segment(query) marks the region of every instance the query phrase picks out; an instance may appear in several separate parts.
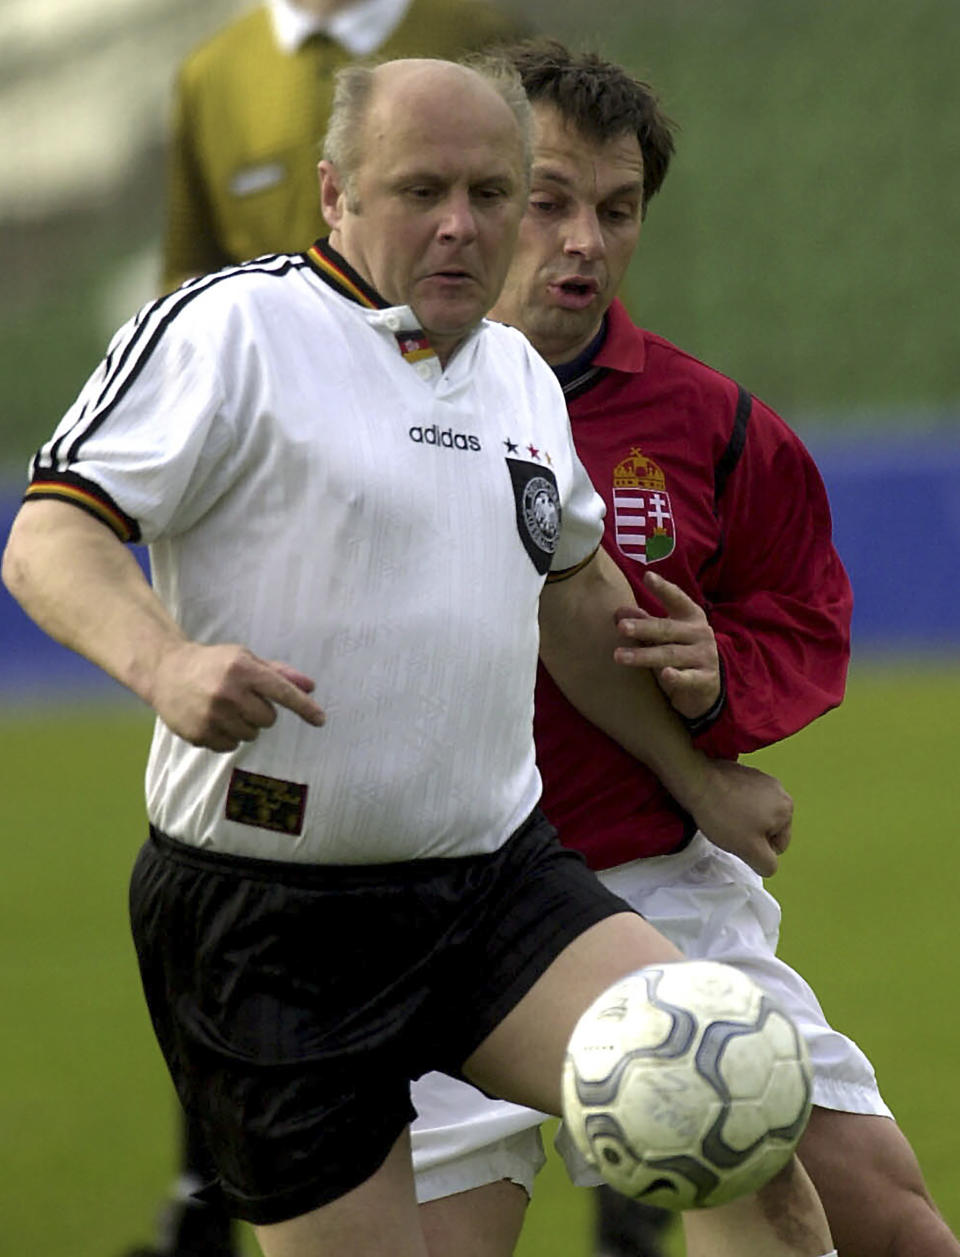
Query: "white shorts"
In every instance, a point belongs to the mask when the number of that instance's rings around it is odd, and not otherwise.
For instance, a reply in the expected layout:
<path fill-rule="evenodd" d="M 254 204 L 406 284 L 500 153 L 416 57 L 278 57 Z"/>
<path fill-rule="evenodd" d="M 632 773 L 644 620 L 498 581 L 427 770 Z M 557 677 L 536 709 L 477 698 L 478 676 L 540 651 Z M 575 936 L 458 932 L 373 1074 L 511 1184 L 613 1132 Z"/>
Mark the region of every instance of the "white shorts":
<path fill-rule="evenodd" d="M 853 1041 L 830 1027 L 812 990 L 796 972 L 776 957 L 780 920 L 779 904 L 764 888 L 762 879 L 740 860 L 698 834 L 681 853 L 639 860 L 599 874 L 605 885 L 628 902 L 691 959 L 705 958 L 728 963 L 749 974 L 787 1009 L 807 1042 L 814 1068 L 813 1100 L 817 1106 L 847 1112 L 893 1116 L 880 1095 L 872 1065 Z M 532 1192 L 534 1177 L 545 1161 L 539 1127 L 545 1115 L 514 1104 L 488 1099 L 473 1087 L 442 1074 L 429 1073 L 413 1085 L 413 1100 L 419 1115 L 411 1130 L 418 1199 L 423 1202 L 506 1178 Z M 602 1181 L 565 1138 L 562 1126 L 555 1141 L 574 1183 L 594 1186 Z"/>

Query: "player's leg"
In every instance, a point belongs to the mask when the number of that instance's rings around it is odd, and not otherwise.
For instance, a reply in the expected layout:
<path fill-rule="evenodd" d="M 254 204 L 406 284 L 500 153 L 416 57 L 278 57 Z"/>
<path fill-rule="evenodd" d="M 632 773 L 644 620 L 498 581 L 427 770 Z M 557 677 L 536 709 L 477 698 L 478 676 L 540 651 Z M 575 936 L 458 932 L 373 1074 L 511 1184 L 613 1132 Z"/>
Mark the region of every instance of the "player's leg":
<path fill-rule="evenodd" d="M 254 1229 L 264 1257 L 326 1257 L 351 1254 L 366 1257 L 428 1257 L 428 1251 L 419 1220 L 413 1181 L 409 1137 L 406 1130 L 396 1142 L 381 1167 L 362 1183 L 330 1203 L 288 1220 L 267 1225 L 256 1225 Z"/>
<path fill-rule="evenodd" d="M 559 1113 L 561 1068 L 567 1042 L 581 1011 L 612 983 L 643 965 L 682 958 L 679 952 L 640 917 L 621 912 L 598 922 L 570 943 L 507 1016 L 466 1061 L 463 1072 L 484 1089 L 544 1111 Z M 803 1169 L 796 1161 L 751 1201 L 704 1212 L 689 1253 L 723 1257 L 728 1253 L 743 1257 L 822 1257 L 833 1249 L 821 1205 Z M 701 1232 L 705 1243 L 698 1250 Z"/>
<path fill-rule="evenodd" d="M 432 1070 L 413 1083 L 412 1099 L 418 1115 L 411 1128 L 414 1173 L 421 1220 L 431 1257 L 510 1257 L 516 1245 L 535 1180 L 546 1159 L 539 1127 L 543 1114 L 488 1097 L 467 1083 Z"/>
<path fill-rule="evenodd" d="M 567 1044 L 581 1013 L 613 983 L 644 965 L 683 959 L 680 952 L 636 913 L 622 912 L 603 918 L 569 943 L 528 991 L 463 1064 L 464 1075 L 487 1092 L 553 1115 L 561 1114 L 561 1072 Z"/>
<path fill-rule="evenodd" d="M 687 1257 L 748 1257 L 754 1253 L 762 1257 L 830 1257 L 834 1250 L 823 1208 L 809 1177 L 795 1156 L 786 1168 L 760 1191 L 723 1206 L 674 1215 L 683 1225 L 687 1246 Z M 560 1125 L 555 1145 L 573 1182 L 581 1186 L 595 1186 L 601 1181 L 598 1172 L 584 1159 L 565 1127 Z M 643 1248 L 631 1249 L 629 1237 L 620 1250 L 628 1257 L 643 1253 Z"/>
<path fill-rule="evenodd" d="M 274 870 L 253 861 L 186 850 L 155 834 L 139 855 L 131 883 L 131 919 L 145 993 L 157 1037 L 184 1106 L 201 1121 L 203 1137 L 217 1168 L 217 1188 L 234 1214 L 254 1224 L 267 1257 L 363 1254 L 373 1257 L 428 1257 L 417 1211 L 407 1128 L 413 1117 L 406 1060 L 420 1049 L 415 1018 L 432 986 L 432 974 L 421 975 L 416 965 L 435 942 L 434 921 L 411 910 L 411 887 L 376 869 L 346 867 Z M 341 940 L 357 935 L 344 957 Z"/>
<path fill-rule="evenodd" d="M 687 1257 L 741 1257 L 754 1253 L 767 1257 L 798 1257 L 799 1253 L 828 1257 L 835 1252 L 824 1212 L 812 1183 L 796 1157 L 758 1193 L 709 1210 L 689 1210 L 682 1215 Z"/>
<path fill-rule="evenodd" d="M 819 1191 L 841 1257 L 892 1257 L 910 1253 L 910 1257 L 958 1257 L 960 1247 L 932 1206 L 912 1151 L 881 1097 L 872 1066 L 857 1045 L 830 1026 L 809 984 L 776 956 L 780 919 L 779 907 L 758 877 L 741 862 L 698 837 L 686 851 L 676 856 L 634 863 L 600 878 L 673 940 L 690 957 L 717 960 L 741 969 L 768 990 L 794 1018 L 809 1048 L 814 1069 L 813 1114 L 799 1152 Z"/>
<path fill-rule="evenodd" d="M 412 1096 L 418 1115 L 411 1129 L 416 1190 L 422 1225 L 431 1257 L 509 1257 L 515 1250 L 536 1177 L 546 1160 L 539 1125 L 543 1114 L 485 1096 L 474 1087 L 443 1074 L 430 1072 L 413 1083 Z"/>
<path fill-rule="evenodd" d="M 666 1235 L 678 1222 L 677 1216 L 669 1211 L 644 1204 L 623 1195 L 606 1185 L 593 1189 L 594 1226 L 594 1257 L 664 1257 Z"/>
<path fill-rule="evenodd" d="M 830 1257 L 834 1253 L 823 1211 L 811 1182 L 796 1158 L 760 1192 L 727 1205 L 703 1211 L 689 1211 L 682 1215 L 688 1257 Z M 430 1257 L 511 1257 L 521 1232 L 527 1196 L 517 1184 L 503 1180 L 424 1204 L 420 1209 Z M 643 1257 L 643 1250 L 634 1250 L 630 1257 Z"/>
<path fill-rule="evenodd" d="M 443 1197 L 420 1205 L 420 1221 L 430 1257 L 511 1257 L 518 1242 L 529 1198 L 523 1187 L 507 1179 L 502 1179 L 481 1187 Z"/>
<path fill-rule="evenodd" d="M 418 1115 L 411 1129 L 414 1173 L 421 1220 L 431 1257 L 510 1257 L 517 1243 L 536 1177 L 546 1160 L 539 1128 L 543 1114 L 488 1097 L 468 1084 L 439 1072 L 428 1072 L 412 1085 L 412 1099 Z"/>
<path fill-rule="evenodd" d="M 942 1219 L 927 1190 L 916 1156 L 900 1128 L 890 1118 L 870 1114 L 852 1113 L 815 1107 L 798 1152 L 818 1189 L 828 1215 L 840 1257 L 960 1257 L 960 1244 Z"/>
<path fill-rule="evenodd" d="M 599 922 L 568 946 L 518 1005 L 470 1058 L 463 1071 L 468 1074 L 476 1066 L 482 1079 L 484 1054 L 492 1042 L 513 1066 L 523 1059 L 521 1091 L 505 1092 L 513 1098 L 526 1099 L 542 1111 L 559 1112 L 559 1079 L 565 1045 L 580 1012 L 605 988 L 629 971 L 659 960 L 680 958 L 679 953 L 638 916 L 620 913 Z M 532 1128 L 460 1158 L 465 1181 L 504 1175 L 494 1181 L 436 1198 L 420 1207 L 432 1257 L 442 1257 L 462 1250 L 464 1238 L 469 1237 L 465 1257 L 511 1257 L 519 1237 L 533 1176 L 542 1161 L 539 1132 Z M 414 1102 L 424 1114 L 419 1123 L 421 1144 L 429 1141 L 428 1123 L 468 1124 L 469 1104 L 444 1116 L 430 1107 L 423 1090 L 427 1078 L 414 1088 Z M 532 1023 L 514 1015 L 532 996 L 543 1003 L 543 1015 L 558 1019 L 552 1037 L 549 1028 L 536 1022 L 542 1013 L 534 1012 Z M 531 1141 L 533 1168 L 526 1191 L 514 1154 L 522 1153 L 525 1139 Z M 482 1130 L 481 1112 L 496 1105 L 471 1089 L 478 1115 L 474 1124 Z M 550 989 L 555 984 L 572 1003 L 561 1010 Z M 440 1083 L 438 1093 L 453 1092 L 454 1085 Z M 513 1106 L 502 1105 L 507 1123 Z M 433 1174 L 441 1172 L 435 1158 Z M 491 1075 L 490 1090 L 498 1092 Z M 419 1135 L 415 1124 L 415 1147 Z"/>

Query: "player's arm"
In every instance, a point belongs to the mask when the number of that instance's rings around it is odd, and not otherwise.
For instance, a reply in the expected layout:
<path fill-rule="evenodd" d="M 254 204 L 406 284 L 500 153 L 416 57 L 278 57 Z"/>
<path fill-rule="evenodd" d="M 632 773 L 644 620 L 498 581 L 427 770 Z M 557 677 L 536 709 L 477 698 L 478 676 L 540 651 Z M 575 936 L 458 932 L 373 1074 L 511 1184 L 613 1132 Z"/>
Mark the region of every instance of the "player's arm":
<path fill-rule="evenodd" d="M 706 611 L 676 587 L 648 575 L 646 583 L 665 609 L 662 619 L 624 610 L 621 627 L 624 663 L 655 668 L 671 701 L 687 718 L 709 717 L 697 743 L 713 755 L 731 757 L 769 744 L 792 734 L 842 700 L 849 657 L 849 632 L 852 598 L 849 581 L 832 541 L 830 510 L 822 480 L 812 459 L 795 434 L 764 404 L 755 401 L 744 450 L 716 507 L 724 541 L 716 560 L 706 571 L 701 599 Z M 711 638 L 722 686 L 712 710 L 706 703 L 711 693 Z"/>
<path fill-rule="evenodd" d="M 849 658 L 852 596 L 849 580 L 833 543 L 829 502 L 817 467 L 797 436 L 771 411 L 755 400 L 744 451 L 718 506 L 725 545 L 708 588 L 708 612 L 724 664 L 726 700 L 717 720 L 698 741 L 709 754 L 728 755 L 750 751 L 787 737 L 842 701 Z"/>
<path fill-rule="evenodd" d="M 321 709 L 308 696 L 314 682 L 286 664 L 261 660 L 238 644 L 204 645 L 188 639 L 151 588 L 133 554 L 108 527 L 78 507 L 54 499 L 26 502 L 14 521 L 3 557 L 2 580 L 27 613 L 53 638 L 91 660 L 151 706 L 170 729 L 193 744 L 221 751 L 232 750 L 275 722 L 277 705 L 290 709 L 310 724 L 321 725 L 324 718 Z"/>
<path fill-rule="evenodd" d="M 653 615 L 637 606 L 619 608 L 616 615 L 621 644 L 616 654 L 617 661 L 628 666 L 649 667 L 673 707 L 689 721 L 698 721 L 707 717 L 723 700 L 723 677 L 715 634 L 705 611 L 678 586 L 655 572 L 646 572 L 643 584 L 664 609 L 662 615 Z"/>
<path fill-rule="evenodd" d="M 650 768 L 714 843 L 736 853 L 764 876 L 776 871 L 779 856 L 789 841 L 792 803 L 778 782 L 764 774 L 727 762 L 711 760 L 693 746 L 688 732 L 667 701 L 648 668 L 625 668 L 613 657 L 619 642 L 615 620 L 616 610 L 631 598 L 626 578 L 602 549 L 587 565 L 568 578 L 549 582 L 540 598 L 541 660 L 565 696 L 582 714 Z"/>

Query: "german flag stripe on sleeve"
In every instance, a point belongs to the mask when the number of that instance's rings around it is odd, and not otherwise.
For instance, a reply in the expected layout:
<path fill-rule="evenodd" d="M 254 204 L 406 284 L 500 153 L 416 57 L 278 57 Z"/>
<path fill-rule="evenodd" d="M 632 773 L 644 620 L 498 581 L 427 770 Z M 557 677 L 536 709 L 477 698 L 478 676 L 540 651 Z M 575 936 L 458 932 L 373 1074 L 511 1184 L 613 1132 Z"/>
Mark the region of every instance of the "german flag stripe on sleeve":
<path fill-rule="evenodd" d="M 140 529 L 138 523 L 120 509 L 104 491 L 77 476 L 70 473 L 55 473 L 48 477 L 38 477 L 31 482 L 24 495 L 24 501 L 48 499 L 64 501 L 83 509 L 106 525 L 124 542 L 135 543 L 140 540 Z"/>

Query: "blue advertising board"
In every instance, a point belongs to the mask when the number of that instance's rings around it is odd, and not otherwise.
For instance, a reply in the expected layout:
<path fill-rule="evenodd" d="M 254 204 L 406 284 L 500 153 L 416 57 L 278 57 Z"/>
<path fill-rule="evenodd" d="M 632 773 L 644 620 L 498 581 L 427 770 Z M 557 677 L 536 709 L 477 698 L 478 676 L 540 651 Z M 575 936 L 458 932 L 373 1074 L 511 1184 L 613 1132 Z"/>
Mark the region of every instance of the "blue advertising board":
<path fill-rule="evenodd" d="M 850 575 L 854 591 L 853 637 L 855 658 L 858 651 L 960 653 L 960 430 L 936 434 L 826 439 L 808 442 L 826 483 L 833 517 L 835 543 Z"/>

